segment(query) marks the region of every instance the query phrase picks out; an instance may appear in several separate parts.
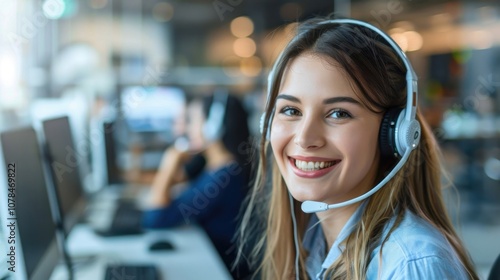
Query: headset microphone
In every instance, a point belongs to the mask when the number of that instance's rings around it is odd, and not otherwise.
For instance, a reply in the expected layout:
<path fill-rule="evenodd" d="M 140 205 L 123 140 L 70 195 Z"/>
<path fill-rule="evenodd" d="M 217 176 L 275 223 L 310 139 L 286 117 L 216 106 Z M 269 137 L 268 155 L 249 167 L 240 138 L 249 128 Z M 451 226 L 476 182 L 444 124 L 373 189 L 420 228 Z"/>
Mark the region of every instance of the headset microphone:
<path fill-rule="evenodd" d="M 340 203 L 330 204 L 314 201 L 305 201 L 301 204 L 301 208 L 303 212 L 307 213 L 311 213 L 325 211 L 331 209 L 339 208 L 347 206 L 356 203 L 365 199 L 371 196 L 386 184 L 389 180 L 393 178 L 406 162 L 411 152 L 411 149 L 407 149 L 407 150 L 403 156 L 397 164 L 385 178 L 381 181 L 373 188 L 369 191 L 362 195 L 357 197 Z"/>

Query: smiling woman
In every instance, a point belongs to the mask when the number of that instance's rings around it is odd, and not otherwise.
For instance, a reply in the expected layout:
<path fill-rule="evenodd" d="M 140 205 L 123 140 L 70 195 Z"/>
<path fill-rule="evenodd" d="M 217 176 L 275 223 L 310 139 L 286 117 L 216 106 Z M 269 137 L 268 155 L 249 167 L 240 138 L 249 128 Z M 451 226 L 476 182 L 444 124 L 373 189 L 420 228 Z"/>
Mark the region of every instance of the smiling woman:
<path fill-rule="evenodd" d="M 446 213 L 441 192 L 439 148 L 428 126 L 417 110 L 417 86 L 416 77 L 406 57 L 391 39 L 381 31 L 367 23 L 351 20 L 312 19 L 301 24 L 296 34 L 277 60 L 270 75 L 268 98 L 262 123 L 263 137 L 260 144 L 261 152 L 258 173 L 240 229 L 240 256 L 254 260 L 255 270 L 263 279 L 478 279 L 474 268 Z M 262 232 L 249 255 L 243 255 L 249 240 L 255 239 L 254 232 Z"/>

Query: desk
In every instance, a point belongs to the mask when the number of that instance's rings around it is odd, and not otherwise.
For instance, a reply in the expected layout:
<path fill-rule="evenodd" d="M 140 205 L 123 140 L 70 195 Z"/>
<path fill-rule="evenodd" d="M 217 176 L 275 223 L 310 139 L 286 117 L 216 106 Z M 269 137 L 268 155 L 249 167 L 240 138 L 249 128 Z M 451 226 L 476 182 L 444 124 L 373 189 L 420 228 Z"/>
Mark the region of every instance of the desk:
<path fill-rule="evenodd" d="M 77 265 L 75 270 L 75 280 L 103 279 L 106 263 L 132 263 L 136 264 L 147 263 L 155 264 L 162 275 L 162 279 L 169 280 L 210 279 L 232 279 L 220 257 L 203 230 L 199 227 L 189 226 L 173 229 L 149 231 L 144 234 L 135 236 L 101 237 L 97 235 L 86 225 L 77 225 L 72 231 L 68 239 L 68 248 L 70 255 L 77 258 L 86 255 L 95 255 L 97 259 L 87 265 Z M 148 251 L 149 243 L 162 238 L 167 239 L 172 242 L 176 249 L 171 251 L 153 252 Z M 58 267 L 52 276 L 53 280 L 65 279 L 64 267 Z"/>

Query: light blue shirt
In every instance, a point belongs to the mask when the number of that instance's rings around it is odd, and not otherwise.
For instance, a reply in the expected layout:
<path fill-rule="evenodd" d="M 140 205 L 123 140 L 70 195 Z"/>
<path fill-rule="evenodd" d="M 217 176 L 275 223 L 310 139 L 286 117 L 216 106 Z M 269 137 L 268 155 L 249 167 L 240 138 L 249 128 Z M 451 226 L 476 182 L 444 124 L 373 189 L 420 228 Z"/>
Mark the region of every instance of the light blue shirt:
<path fill-rule="evenodd" d="M 441 233 L 427 222 L 410 211 L 406 211 L 403 219 L 398 227 L 393 231 L 388 239 L 384 244 L 381 259 L 380 254 L 380 244 L 371 252 L 366 279 L 451 279 L 455 280 L 462 279 L 469 279 L 453 248 Z M 361 217 L 366 203 L 362 203 L 350 218 L 339 234 L 325 258 L 326 246 L 325 237 L 316 215 L 312 215 L 303 242 L 304 248 L 310 253 L 305 263 L 309 278 L 320 280 L 324 278 L 325 271 L 332 265 L 341 254 L 343 247 L 338 245 L 352 232 L 354 227 Z M 394 221 L 393 218 L 384 230 L 382 240 L 387 236 L 388 232 Z"/>

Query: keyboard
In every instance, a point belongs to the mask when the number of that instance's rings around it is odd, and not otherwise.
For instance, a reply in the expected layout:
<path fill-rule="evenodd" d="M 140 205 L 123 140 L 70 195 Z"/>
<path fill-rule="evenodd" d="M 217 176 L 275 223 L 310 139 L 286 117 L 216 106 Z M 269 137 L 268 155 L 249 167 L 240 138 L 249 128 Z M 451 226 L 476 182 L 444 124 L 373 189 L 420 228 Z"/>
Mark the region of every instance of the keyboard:
<path fill-rule="evenodd" d="M 141 223 L 142 219 L 142 211 L 136 208 L 134 204 L 121 201 L 119 204 L 115 212 L 110 225 L 109 228 L 103 230 L 99 230 L 98 233 L 103 236 L 110 236 L 131 235 L 140 234 L 143 232 Z"/>
<path fill-rule="evenodd" d="M 121 264 L 116 265 L 108 265 L 106 268 L 104 280 L 160 280 L 160 277 L 158 271 L 154 265 L 137 265 Z"/>

